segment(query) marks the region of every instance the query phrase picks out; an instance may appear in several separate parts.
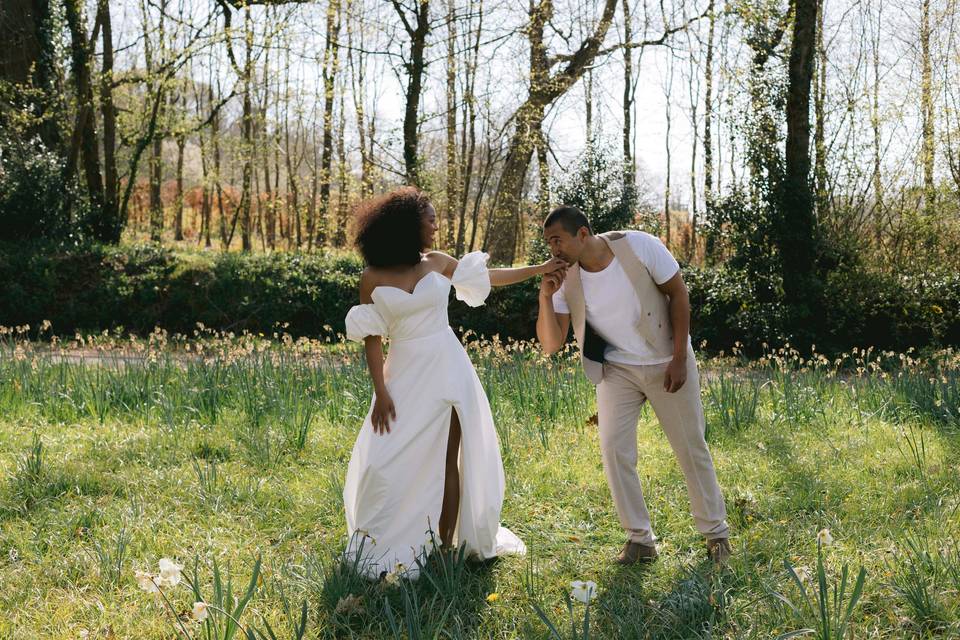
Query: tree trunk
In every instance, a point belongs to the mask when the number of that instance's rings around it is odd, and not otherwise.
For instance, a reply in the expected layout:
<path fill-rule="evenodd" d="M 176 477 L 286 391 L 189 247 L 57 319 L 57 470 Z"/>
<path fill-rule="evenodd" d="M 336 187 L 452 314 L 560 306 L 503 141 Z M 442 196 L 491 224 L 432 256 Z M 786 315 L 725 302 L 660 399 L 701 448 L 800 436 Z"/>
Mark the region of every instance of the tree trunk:
<path fill-rule="evenodd" d="M 876 31 L 872 36 L 872 60 L 874 76 L 873 80 L 871 112 L 871 124 L 873 135 L 873 174 L 872 179 L 875 203 L 875 237 L 879 247 L 881 238 L 882 218 L 884 210 L 884 197 L 881 176 L 881 137 L 879 99 L 880 73 L 880 60 L 879 56 L 880 42 L 880 30 L 882 23 L 882 3 L 879 4 L 877 19 L 875 25 Z"/>
<path fill-rule="evenodd" d="M 347 32 L 348 42 L 347 55 L 352 81 L 352 92 L 359 142 L 358 146 L 361 158 L 361 183 L 360 194 L 362 199 L 369 197 L 373 190 L 373 167 L 371 154 L 367 147 L 367 126 L 365 113 L 366 93 L 366 53 L 364 49 L 363 29 L 360 30 L 359 41 L 355 47 L 354 42 L 354 32 L 353 21 L 349 19 L 350 13 L 348 4 L 347 19 Z"/>
<path fill-rule="evenodd" d="M 338 175 L 337 219 L 335 240 L 338 247 L 345 247 L 347 239 L 348 209 L 349 184 L 348 179 L 348 159 L 345 146 L 346 128 L 346 120 L 343 90 L 340 94 L 339 123 L 337 141 Z"/>
<path fill-rule="evenodd" d="M 100 104 L 103 127 L 104 171 L 104 200 L 103 209 L 104 213 L 105 233 L 101 240 L 110 243 L 118 243 L 124 226 L 120 214 L 118 196 L 119 183 L 116 156 L 116 111 L 113 101 L 113 65 L 112 24 L 108 0 L 99 0 L 98 9 L 101 15 L 102 41 L 102 65 L 100 91 Z"/>
<path fill-rule="evenodd" d="M 928 220 L 933 220 L 936 197 L 936 188 L 934 174 L 935 148 L 934 133 L 934 117 L 932 93 L 932 79 L 930 53 L 930 0 L 921 0 L 921 15 L 920 36 L 922 73 L 921 78 L 922 157 L 924 184 L 924 213 Z"/>
<path fill-rule="evenodd" d="M 815 157 L 814 180 L 816 196 L 815 209 L 822 214 L 826 211 L 827 203 L 827 185 L 825 129 L 826 75 L 826 66 L 827 60 L 823 37 L 823 10 L 821 5 L 817 18 L 817 22 L 814 91 L 814 106 L 815 120 L 814 141 Z M 826 0 L 820 0 L 822 5 Z"/>
<path fill-rule="evenodd" d="M 65 0 L 65 14 L 71 36 L 71 49 L 73 76 L 76 85 L 77 107 L 78 111 L 74 139 L 79 140 L 79 149 L 82 153 L 85 180 L 93 211 L 94 221 L 93 230 L 95 237 L 102 240 L 109 240 L 112 235 L 113 216 L 108 213 L 105 217 L 103 179 L 101 175 L 91 74 L 91 55 L 86 30 L 86 23 L 82 0 Z M 67 166 L 66 174 L 69 180 L 72 174 L 76 155 L 71 151 Z"/>
<path fill-rule="evenodd" d="M 690 101 L 692 132 L 690 175 L 690 234 L 688 238 L 684 233 L 684 239 L 690 241 L 687 250 L 687 262 L 693 262 L 697 255 L 698 192 L 696 165 L 699 140 L 698 107 L 700 95 L 700 86 L 697 77 L 697 61 L 691 54 L 689 64 L 689 71 L 690 75 L 688 90 Z M 692 42 L 688 39 L 691 50 L 693 50 Z"/>
<path fill-rule="evenodd" d="M 665 243 L 669 250 L 671 246 L 671 238 L 672 224 L 670 207 L 671 185 L 671 144 L 672 112 L 671 99 L 672 101 L 673 65 L 672 56 L 668 60 L 668 77 L 665 89 L 665 116 L 666 120 L 665 137 L 665 149 L 666 155 L 665 178 L 664 203 Z"/>
<path fill-rule="evenodd" d="M 475 85 L 483 18 L 483 2 L 480 0 L 477 10 L 478 18 L 478 24 L 474 32 L 475 36 L 473 43 L 472 51 L 466 56 L 466 73 L 464 81 L 465 88 L 464 95 L 464 125 L 461 132 L 461 159 L 463 177 L 460 193 L 460 207 L 456 246 L 456 256 L 462 255 L 465 247 L 466 219 L 466 213 L 473 176 L 474 168 L 476 141 L 476 106 Z M 476 221 L 474 218 L 471 233 L 471 251 L 476 230 Z"/>
<path fill-rule="evenodd" d="M 243 152 L 242 187 L 240 207 L 240 218 L 242 250 L 246 252 L 252 250 L 251 233 L 251 193 L 253 153 L 253 116 L 251 91 L 253 78 L 253 39 L 252 20 L 250 14 L 250 8 L 246 7 L 244 13 L 245 53 L 245 59 L 243 71 L 243 107 L 241 124 Z"/>
<path fill-rule="evenodd" d="M 183 212 L 184 208 L 183 169 L 184 162 L 185 136 L 184 132 L 177 132 L 176 141 L 178 151 L 177 158 L 176 181 L 176 198 L 174 228 L 174 239 L 177 241 L 183 241 Z M 183 105 L 185 109 L 185 100 Z"/>
<path fill-rule="evenodd" d="M 809 145 L 810 131 L 809 104 L 817 28 L 818 0 L 796 0 L 792 43 L 788 66 L 789 80 L 786 104 L 786 121 L 787 129 L 784 183 L 781 192 L 781 218 L 778 225 L 779 247 L 781 256 L 784 293 L 787 303 L 795 306 L 801 323 L 808 317 L 815 303 L 813 286 L 814 250 L 814 226 L 815 222 L 810 181 L 810 160 Z"/>
<path fill-rule="evenodd" d="M 457 107 L 456 84 L 457 77 L 456 54 L 456 40 L 457 36 L 455 7 L 454 0 L 447 0 L 447 23 L 446 100 L 446 201 L 444 220 L 444 248 L 448 250 L 454 247 L 456 211 L 460 202 L 459 192 L 460 186 L 460 178 L 458 170 L 456 124 L 457 126 Z"/>
<path fill-rule="evenodd" d="M 592 147 L 594 135 L 593 128 L 593 74 L 592 68 L 587 71 L 584 85 L 585 89 L 585 116 L 586 140 L 588 147 Z"/>
<path fill-rule="evenodd" d="M 704 188 L 706 216 L 710 219 L 714 202 L 713 167 L 712 125 L 713 113 L 713 62 L 716 15 L 715 14 L 715 0 L 710 0 L 708 7 L 708 15 L 709 21 L 704 76 L 705 83 L 703 144 L 704 158 Z"/>
<path fill-rule="evenodd" d="M 636 183 L 636 165 L 632 150 L 633 142 L 632 119 L 634 103 L 633 52 L 633 48 L 624 46 L 623 50 L 624 58 L 624 81 L 622 107 L 623 119 L 623 182 L 625 189 L 632 190 Z M 624 27 L 624 33 L 623 40 L 625 44 L 631 42 L 632 36 L 632 17 L 630 11 L 630 0 L 622 0 Z"/>
<path fill-rule="evenodd" d="M 395 10 L 401 20 L 410 40 L 410 57 L 404 64 L 407 74 L 407 84 L 405 98 L 405 111 L 403 124 L 405 176 L 408 185 L 421 186 L 419 171 L 420 167 L 418 152 L 419 108 L 423 77 L 426 65 L 425 59 L 426 39 L 430 29 L 429 20 L 429 0 L 417 0 L 414 16 L 415 22 L 411 24 L 405 8 L 396 0 L 391 0 Z"/>
<path fill-rule="evenodd" d="M 333 129 L 335 81 L 339 65 L 339 33 L 341 22 L 340 0 L 331 0 L 327 8 L 326 39 L 323 64 L 324 105 L 323 142 L 320 173 L 320 200 L 317 242 L 321 245 L 326 242 L 328 233 L 326 222 L 329 218 L 330 191 L 332 174 L 331 170 L 333 154 Z"/>

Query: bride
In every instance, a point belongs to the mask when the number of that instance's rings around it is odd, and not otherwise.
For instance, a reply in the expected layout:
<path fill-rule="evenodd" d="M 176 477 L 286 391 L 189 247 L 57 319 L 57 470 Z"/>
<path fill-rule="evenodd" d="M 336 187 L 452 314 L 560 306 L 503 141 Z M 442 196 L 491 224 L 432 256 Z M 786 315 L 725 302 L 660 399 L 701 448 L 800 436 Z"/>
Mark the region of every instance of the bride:
<path fill-rule="evenodd" d="M 503 286 L 566 267 L 558 258 L 536 266 L 488 270 L 486 253 L 471 252 L 459 260 L 437 251 L 430 251 L 437 230 L 436 213 L 426 196 L 416 188 L 404 187 L 361 204 L 357 212 L 355 243 L 367 265 L 360 279 L 360 304 L 351 308 L 346 317 L 347 338 L 363 342 L 375 397 L 354 446 L 343 491 L 349 540 L 348 557 L 358 558 L 362 572 L 373 578 L 395 571 L 414 579 L 419 572 L 414 560 L 431 551 L 435 539 L 448 548 L 465 545 L 467 556 L 485 559 L 507 553 L 525 553 L 524 542 L 499 523 L 504 491 L 504 472 L 488 400 L 467 354 L 448 323 L 447 306 L 451 284 L 458 299 L 473 307 L 483 304 L 492 286 Z M 384 362 L 382 339 L 389 338 L 389 353 Z"/>

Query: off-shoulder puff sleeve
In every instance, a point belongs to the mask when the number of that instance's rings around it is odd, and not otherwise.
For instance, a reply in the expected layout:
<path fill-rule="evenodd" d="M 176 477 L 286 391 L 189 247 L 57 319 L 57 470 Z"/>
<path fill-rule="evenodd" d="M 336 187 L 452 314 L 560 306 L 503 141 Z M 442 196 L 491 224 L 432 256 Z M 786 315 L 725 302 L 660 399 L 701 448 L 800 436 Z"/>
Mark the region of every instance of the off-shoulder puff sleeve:
<path fill-rule="evenodd" d="M 460 259 L 459 263 L 452 276 L 451 281 L 455 289 L 457 299 L 463 301 L 471 307 L 476 307 L 482 305 L 489 294 L 491 289 L 491 285 L 489 273 L 487 266 L 488 254 L 480 251 L 476 251 L 467 254 Z"/>
<path fill-rule="evenodd" d="M 348 311 L 345 321 L 347 338 L 358 342 L 369 336 L 385 336 L 387 332 L 387 325 L 381 314 L 377 311 L 374 304 L 363 304 L 354 306 Z"/>

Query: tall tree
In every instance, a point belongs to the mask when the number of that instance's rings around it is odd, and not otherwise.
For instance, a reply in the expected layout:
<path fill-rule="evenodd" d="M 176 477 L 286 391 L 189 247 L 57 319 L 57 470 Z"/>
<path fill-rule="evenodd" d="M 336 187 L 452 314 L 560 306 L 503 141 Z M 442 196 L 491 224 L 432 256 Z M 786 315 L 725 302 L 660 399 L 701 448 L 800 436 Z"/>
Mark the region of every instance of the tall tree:
<path fill-rule="evenodd" d="M 713 84 L 714 78 L 713 67 L 715 30 L 716 22 L 715 0 L 710 0 L 708 6 L 708 33 L 704 69 L 704 83 L 705 87 L 704 106 L 704 122 L 703 141 L 704 163 L 704 185 L 705 207 L 708 218 L 712 216 L 714 199 L 713 168 L 713 149 L 712 130 L 714 109 L 713 100 Z"/>
<path fill-rule="evenodd" d="M 457 156 L 457 72 L 456 56 L 457 34 L 457 15 L 454 0 L 447 0 L 447 18 L 446 97 L 446 198 L 444 220 L 444 238 L 445 248 L 449 250 L 454 247 L 455 237 L 455 219 L 460 200 L 459 194 L 460 186 L 459 166 Z"/>
<path fill-rule="evenodd" d="M 97 237 L 110 237 L 110 223 L 103 220 L 104 192 L 100 164 L 96 126 L 95 107 L 93 92 L 91 54 L 86 28 L 84 4 L 81 0 L 65 0 L 65 14 L 71 37 L 71 50 L 72 66 L 77 98 L 77 117 L 67 162 L 66 174 L 68 179 L 72 173 L 79 154 L 82 150 L 84 176 L 96 220 L 95 227 Z M 94 42 L 100 27 L 100 11 L 95 27 Z"/>
<path fill-rule="evenodd" d="M 102 40 L 102 58 L 100 92 L 100 107 L 103 126 L 104 188 L 103 216 L 104 228 L 100 239 L 106 242 L 115 243 L 119 241 L 123 225 L 120 213 L 118 195 L 119 183 L 116 154 L 116 142 L 117 112 L 113 99 L 113 68 L 114 64 L 112 22 L 108 0 L 99 0 L 98 7 L 100 17 Z"/>
<path fill-rule="evenodd" d="M 793 34 L 788 67 L 788 85 L 786 105 L 786 124 L 787 128 L 784 181 L 781 191 L 780 216 L 778 230 L 784 292 L 788 304 L 794 305 L 801 321 L 814 311 L 810 305 L 815 304 L 814 274 L 815 224 L 810 178 L 810 95 L 817 30 L 818 0 L 794 0 Z"/>
<path fill-rule="evenodd" d="M 826 211 L 827 203 L 827 194 L 826 145 L 825 138 L 826 116 L 825 110 L 826 98 L 826 78 L 827 56 L 824 40 L 824 14 L 823 5 L 826 0 L 821 0 L 821 8 L 818 12 L 816 39 L 816 49 L 814 67 L 814 143 L 815 157 L 814 180 L 816 197 L 815 204 L 815 210 L 822 213 Z"/>
<path fill-rule="evenodd" d="M 510 141 L 497 192 L 496 207 L 491 218 L 491 227 L 496 232 L 485 239 L 493 261 L 501 263 L 513 263 L 522 226 L 520 222 L 522 193 L 528 166 L 534 149 L 544 144 L 542 129 L 546 108 L 566 92 L 582 76 L 599 52 L 614 15 L 617 0 L 605 0 L 601 17 L 593 31 L 572 54 L 550 57 L 544 33 L 554 14 L 553 0 L 530 0 L 528 12 L 529 21 L 526 30 L 530 50 L 529 67 L 529 89 L 527 97 L 513 115 L 514 131 Z M 558 71 L 552 74 L 551 69 L 559 62 L 567 63 Z"/>
<path fill-rule="evenodd" d="M 921 56 L 921 82 L 920 93 L 922 128 L 922 138 L 921 149 L 924 185 L 924 211 L 928 221 L 933 220 L 936 197 L 936 188 L 934 176 L 935 155 L 933 93 L 930 49 L 931 41 L 930 12 L 930 0 L 921 0 L 920 34 Z"/>
<path fill-rule="evenodd" d="M 326 222 L 329 218 L 330 191 L 332 176 L 331 172 L 333 156 L 333 137 L 336 78 L 339 67 L 339 34 L 341 26 L 341 0 L 331 0 L 328 5 L 326 16 L 326 36 L 323 60 L 323 80 L 324 100 L 323 141 L 319 183 L 320 199 L 317 242 L 322 245 L 327 239 Z"/>
<path fill-rule="evenodd" d="M 456 242 L 456 255 L 462 255 L 465 247 L 466 237 L 466 213 L 473 180 L 475 162 L 477 103 L 475 92 L 484 10 L 483 0 L 477 0 L 476 8 L 477 25 L 473 26 L 473 12 L 468 16 L 468 27 L 464 33 L 465 70 L 463 81 L 462 119 L 460 152 L 462 181 L 460 188 L 459 219 Z M 471 234 L 474 235 L 476 231 L 476 220 L 473 220 Z"/>
<path fill-rule="evenodd" d="M 408 15 L 408 10 L 397 0 L 390 0 L 410 40 L 410 53 L 404 64 L 407 76 L 407 83 L 405 95 L 405 107 L 403 128 L 405 177 L 409 185 L 421 186 L 420 163 L 418 152 L 419 112 L 420 98 L 423 86 L 423 76 L 426 68 L 425 53 L 427 36 L 430 30 L 429 13 L 429 0 L 416 0 L 416 5 L 412 16 Z"/>

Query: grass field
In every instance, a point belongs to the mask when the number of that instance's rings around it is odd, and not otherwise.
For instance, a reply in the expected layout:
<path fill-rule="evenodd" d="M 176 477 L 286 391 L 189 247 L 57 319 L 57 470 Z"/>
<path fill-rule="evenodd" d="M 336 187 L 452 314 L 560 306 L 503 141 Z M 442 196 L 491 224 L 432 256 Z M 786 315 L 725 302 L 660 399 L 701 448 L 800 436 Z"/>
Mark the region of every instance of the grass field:
<path fill-rule="evenodd" d="M 623 539 L 601 469 L 591 388 L 568 355 L 545 361 L 524 344 L 476 343 L 469 349 L 493 404 L 508 481 L 502 521 L 525 540 L 531 553 L 481 566 L 452 557 L 430 562 L 421 580 L 372 584 L 356 577 L 340 557 L 346 541 L 341 492 L 346 466 L 371 393 L 361 352 L 352 346 L 249 336 L 198 335 L 174 340 L 160 333 L 140 342 L 100 335 L 67 342 L 27 342 L 22 331 L 6 331 L 0 351 L 0 638 L 584 638 L 769 638 L 802 631 L 819 638 L 960 637 L 960 358 L 950 351 L 931 355 L 852 353 L 834 361 L 785 349 L 748 364 L 736 355 L 701 363 L 711 446 L 733 529 L 734 559 L 725 571 L 711 568 L 692 522 L 682 475 L 650 411 L 641 416 L 639 471 L 660 541 L 660 558 L 653 566 L 621 568 L 611 562 Z M 152 596 L 138 586 L 135 571 L 155 572 L 162 557 L 184 566 L 182 582 Z M 597 594 L 588 606 L 570 598 L 572 580 L 595 581 Z M 202 599 L 210 615 L 202 625 L 190 620 L 190 609 Z M 88 362 L 62 362 L 59 353 L 84 348 Z"/>

